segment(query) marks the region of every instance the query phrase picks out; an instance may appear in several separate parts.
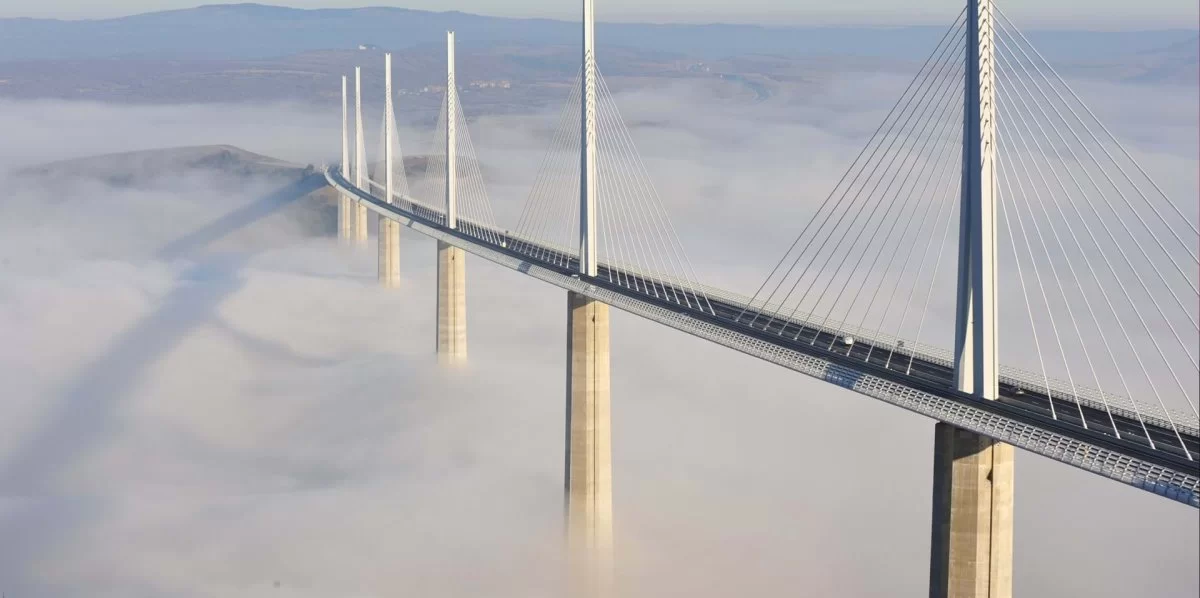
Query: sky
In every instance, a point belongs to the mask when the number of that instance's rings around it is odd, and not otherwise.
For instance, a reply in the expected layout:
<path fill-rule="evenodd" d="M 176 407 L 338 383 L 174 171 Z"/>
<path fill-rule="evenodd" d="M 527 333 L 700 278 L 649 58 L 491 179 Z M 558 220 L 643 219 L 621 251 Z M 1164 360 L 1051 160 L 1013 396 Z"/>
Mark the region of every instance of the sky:
<path fill-rule="evenodd" d="M 598 18 L 605 20 L 684 22 L 816 23 L 847 24 L 869 23 L 900 24 L 942 22 L 947 14 L 957 11 L 961 3 L 956 0 L 914 0 L 904 3 L 901 10 L 890 0 L 848 0 L 836 3 L 836 9 L 824 2 L 787 2 L 780 0 L 744 0 L 734 3 L 727 0 L 601 0 L 597 4 Z M 1182 0 L 1149 0 L 1134 3 L 1121 0 L 1098 0 L 1088 3 L 1086 14 L 1081 14 L 1078 3 L 1069 1 L 1009 0 L 1002 5 L 1007 12 L 1028 22 L 1051 25 L 1121 29 L 1144 27 L 1196 27 L 1200 12 L 1196 3 Z M 410 0 L 401 3 L 352 0 L 280 0 L 269 3 L 303 8 L 336 8 L 385 5 L 427 10 L 454 10 L 500 16 L 577 18 L 576 3 L 544 0 L 516 0 L 500 3 L 495 0 Z M 0 9 L 0 17 L 26 16 L 70 19 L 103 18 L 222 2 L 201 2 L 197 0 L 114 0 L 108 3 L 89 0 L 47 0 L 42 2 L 6 2 Z"/>
<path fill-rule="evenodd" d="M 260 180 L 238 190 L 200 173 L 128 190 L 85 179 L 49 186 L 23 176 L 0 182 L 0 398 L 0 594 L 101 598 L 312 596 L 558 597 L 561 559 L 564 292 L 526 276 L 468 257 L 469 365 L 442 371 L 434 360 L 434 242 L 402 230 L 400 290 L 377 287 L 373 246 L 356 252 L 311 232 L 312 205 L 285 206 L 260 218 L 235 219 L 226 234 L 184 252 L 164 252 L 280 188 L 280 181 Z M 888 598 L 926 596 L 933 421 L 613 310 L 614 505 L 619 578 L 628 597 L 806 594 Z M 682 82 L 619 95 L 618 101 L 699 275 L 714 284 L 749 291 L 853 157 L 906 78 L 848 75 L 813 93 L 782 94 L 776 102 L 738 103 Z M 1034 596 L 1195 596 L 1200 589 L 1196 510 L 1018 450 L 1015 527 L 1015 593 Z M 335 158 L 338 132 L 325 109 L 297 104 L 126 106 L 57 101 L 1 102 L 0 171 L 67 157 L 177 145 L 225 143 L 303 163 Z M 1194 198 L 1196 168 L 1196 92 L 1190 88 L 1108 85 L 1084 92 L 1116 133 L 1163 131 L 1128 143 L 1163 184 Z M 554 114 L 483 117 L 470 125 L 501 223 L 515 219 L 547 142 Z M 729 219 L 728 197 L 753 197 L 762 209 Z M 406 150 L 420 152 L 429 132 L 403 131 Z M 1128 119 L 1125 104 L 1158 106 Z"/>

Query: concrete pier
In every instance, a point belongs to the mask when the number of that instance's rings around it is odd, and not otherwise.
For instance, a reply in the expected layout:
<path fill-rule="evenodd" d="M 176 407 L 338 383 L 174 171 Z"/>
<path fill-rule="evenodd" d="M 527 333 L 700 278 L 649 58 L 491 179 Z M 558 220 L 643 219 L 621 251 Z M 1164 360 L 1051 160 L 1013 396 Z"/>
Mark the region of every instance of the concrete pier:
<path fill-rule="evenodd" d="M 338 238 L 343 243 L 349 243 L 352 235 L 352 224 L 350 220 L 352 207 L 352 200 L 344 195 L 339 195 L 338 216 Z"/>
<path fill-rule="evenodd" d="M 378 280 L 381 285 L 388 288 L 395 288 L 399 286 L 400 280 L 399 255 L 399 238 L 400 224 L 393 220 L 379 216 L 378 245 Z"/>
<path fill-rule="evenodd" d="M 567 539 L 571 569 L 572 596 L 611 596 L 613 576 L 612 517 L 612 494 L 609 307 L 605 304 L 568 291 L 567 371 L 567 441 L 565 486 Z"/>
<path fill-rule="evenodd" d="M 365 245 L 368 240 L 368 211 L 365 205 L 361 202 L 355 201 L 352 206 L 352 210 L 354 213 L 354 233 L 353 237 L 355 242 L 360 245 Z"/>
<path fill-rule="evenodd" d="M 465 266 L 465 252 L 461 249 L 440 241 L 437 246 L 437 353 L 439 363 L 452 364 L 465 362 L 467 356 Z"/>
<path fill-rule="evenodd" d="M 937 423 L 935 430 L 935 444 L 930 582 L 930 598 L 1012 598 L 1013 511 L 1014 447 L 945 423 Z"/>

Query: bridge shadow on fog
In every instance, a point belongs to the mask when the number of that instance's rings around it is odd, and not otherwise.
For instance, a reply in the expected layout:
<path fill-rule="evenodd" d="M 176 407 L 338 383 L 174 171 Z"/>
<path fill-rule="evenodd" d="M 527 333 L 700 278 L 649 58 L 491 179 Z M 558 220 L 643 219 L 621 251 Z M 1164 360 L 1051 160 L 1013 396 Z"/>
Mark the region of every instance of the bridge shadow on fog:
<path fill-rule="evenodd" d="M 225 215 L 193 232 L 167 244 L 157 252 L 156 257 L 165 260 L 176 259 L 190 254 L 277 211 L 296 200 L 327 185 L 323 175 L 313 174 L 305 177 L 249 204 Z"/>
<path fill-rule="evenodd" d="M 35 431 L 0 464 L 0 498 L 34 495 L 53 488 L 55 476 L 69 468 L 79 456 L 86 455 L 102 436 L 120 424 L 113 415 L 119 403 L 145 376 L 152 366 L 173 349 L 190 331 L 203 324 L 217 323 L 226 334 L 232 329 L 216 318 L 216 308 L 244 285 L 239 272 L 252 253 L 198 257 L 196 264 L 183 273 L 174 290 L 162 300 L 159 307 L 116 338 L 98 358 L 64 384 L 65 390 L 49 402 L 48 413 Z M 315 175 L 303 178 L 228 214 L 165 246 L 155 256 L 165 260 L 188 257 L 217 240 L 261 220 L 325 185 L 323 177 Z M 288 358 L 287 350 L 243 334 L 232 334 L 233 339 L 246 345 L 255 353 L 269 352 L 272 356 Z"/>

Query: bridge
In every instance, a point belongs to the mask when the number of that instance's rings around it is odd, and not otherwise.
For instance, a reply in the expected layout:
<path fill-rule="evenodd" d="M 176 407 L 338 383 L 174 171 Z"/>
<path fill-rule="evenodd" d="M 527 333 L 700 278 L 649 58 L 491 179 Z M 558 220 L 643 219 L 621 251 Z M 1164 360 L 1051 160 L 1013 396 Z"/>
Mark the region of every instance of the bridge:
<path fill-rule="evenodd" d="M 1200 506 L 1200 427 L 1197 410 L 1197 230 L 1194 219 L 1166 194 L 992 0 L 969 0 L 842 178 L 751 296 L 705 285 L 698 278 L 596 62 L 593 0 L 584 0 L 581 66 L 522 214 L 512 228 L 496 224 L 455 81 L 454 33 L 447 33 L 447 89 L 435 133 L 440 150 L 410 182 L 397 135 L 390 55 L 385 55 L 385 98 L 377 156 L 367 159 L 361 67 L 353 75 L 353 111 L 348 77 L 342 77 L 342 155 L 340 164 L 325 169 L 326 181 L 339 192 L 339 237 L 347 244 L 366 244 L 370 213 L 378 219 L 378 278 L 385 287 L 399 284 L 399 236 L 403 227 L 437 241 L 437 356 L 447 368 L 467 360 L 466 255 L 518 271 L 568 291 L 565 497 L 568 544 L 580 595 L 610 593 L 613 575 L 609 353 L 610 306 L 933 419 L 934 485 L 930 596 L 1011 596 L 1014 447 L 1196 508 Z M 938 304 L 947 305 L 944 332 L 938 336 Z M 1001 348 L 1011 350 L 1013 363 L 1002 363 Z"/>

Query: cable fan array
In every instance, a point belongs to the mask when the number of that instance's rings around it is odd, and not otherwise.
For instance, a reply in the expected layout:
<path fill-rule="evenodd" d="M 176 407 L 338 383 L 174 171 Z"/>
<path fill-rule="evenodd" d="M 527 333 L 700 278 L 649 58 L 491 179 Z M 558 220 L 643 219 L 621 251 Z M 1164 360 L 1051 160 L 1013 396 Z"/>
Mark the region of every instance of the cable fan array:
<path fill-rule="evenodd" d="M 1196 210 L 1177 205 L 993 2 L 985 16 L 994 131 L 993 187 L 997 213 L 997 288 L 1001 394 L 1073 424 L 1197 458 L 1200 339 Z M 948 29 L 849 167 L 745 306 L 718 302 L 719 315 L 702 289 L 603 75 L 595 73 L 596 236 L 599 267 L 593 283 L 738 323 L 785 340 L 833 351 L 841 341 L 843 357 L 941 384 L 952 384 L 952 345 L 958 269 L 966 60 L 970 39 L 965 9 Z M 457 229 L 466 235 L 560 270 L 575 271 L 579 265 L 582 80 L 576 77 L 517 225 L 511 233 L 497 228 L 472 140 L 454 88 L 443 100 L 430 157 L 409 187 L 393 115 L 385 114 L 379 148 L 393 147 L 393 202 L 434 223 L 448 225 L 448 170 L 455 172 Z M 385 177 L 378 162 L 368 185 L 382 193 Z M 452 169 L 447 168 L 448 135 L 458 149 Z M 360 130 L 355 155 L 363 154 Z"/>
<path fill-rule="evenodd" d="M 600 264 L 598 278 L 610 284 L 692 310 L 714 313 L 709 300 L 696 282 L 695 274 L 646 168 L 621 117 L 612 92 L 602 75 L 596 72 L 596 216 L 597 248 Z M 563 268 L 574 268 L 578 258 L 580 231 L 581 77 L 577 77 L 564 107 L 528 199 L 511 238 L 512 250 Z"/>
<path fill-rule="evenodd" d="M 447 148 L 449 102 L 453 102 L 453 127 L 456 150 L 456 182 L 457 228 L 470 236 L 498 245 L 502 243 L 502 233 L 497 229 L 490 201 L 487 194 L 479 161 L 467 127 L 467 121 L 456 93 L 448 92 L 443 100 L 434 134 L 433 149 L 426 161 L 422 174 L 414 187 L 414 201 L 436 213 L 435 221 L 445 225 L 447 209 Z"/>
<path fill-rule="evenodd" d="M 900 338 L 916 339 L 907 348 L 920 347 L 933 323 L 945 328 L 945 322 L 929 322 L 929 305 L 953 296 L 953 246 L 946 244 L 956 219 L 960 191 L 963 79 L 965 34 L 964 11 L 944 36 L 851 165 L 762 284 L 738 319 L 741 323 L 801 339 L 800 323 L 805 330 L 827 329 L 873 340 L 873 345 L 888 345 L 888 362 L 901 357 L 911 366 L 912 353 L 896 353 L 904 346 Z M 829 335 L 812 335 L 811 344 Z"/>
<path fill-rule="evenodd" d="M 393 193 L 390 202 L 432 222 L 445 226 L 447 218 L 446 170 L 447 100 L 443 99 L 442 105 L 432 144 L 432 151 L 427 155 L 422 169 L 410 186 L 407 175 L 394 114 L 384 114 L 383 118 L 392 120 L 392 135 L 387 141 L 392 144 Z M 467 234 L 494 244 L 501 244 L 501 235 L 497 230 L 478 161 L 462 110 L 459 106 L 456 111 L 457 169 L 457 228 Z M 372 192 L 382 197 L 386 194 L 384 169 L 385 153 L 384 148 L 386 121 L 381 120 L 377 160 L 370 162 L 370 176 L 368 182 Z M 454 100 L 457 106 L 457 94 L 453 94 Z"/>
<path fill-rule="evenodd" d="M 1084 409 L 1102 409 L 1107 416 L 1106 434 L 1123 435 L 1117 417 L 1133 417 L 1142 429 L 1135 434 L 1155 447 L 1147 421 L 1171 431 L 1171 442 L 1191 459 L 1198 455 L 1182 439 L 1197 430 L 1197 304 L 1196 214 L 1182 212 L 994 3 L 991 24 L 996 115 L 996 178 L 1001 381 L 1018 393 L 1036 390 L 1050 416 L 1088 424 Z M 811 343 L 853 336 L 869 342 L 868 362 L 886 351 L 885 367 L 910 372 L 917 356 L 950 363 L 950 353 L 935 346 L 950 346 L 953 336 L 958 210 L 961 193 L 961 140 L 966 26 L 963 13 L 955 21 L 848 170 L 762 284 L 738 320 L 744 324 Z"/>
<path fill-rule="evenodd" d="M 392 163 L 393 191 L 395 196 L 389 200 L 395 202 L 401 197 L 409 194 L 409 188 L 405 166 L 404 155 L 400 145 L 398 130 L 394 113 L 389 113 L 385 107 L 379 130 L 376 160 L 370 164 L 369 186 L 372 192 L 378 192 L 382 195 L 386 193 L 386 160 L 385 143 L 391 143 Z M 391 135 L 387 135 L 389 119 Z"/>
<path fill-rule="evenodd" d="M 1028 331 L 1023 335 L 1012 334 L 1036 355 L 1037 368 L 1065 378 L 1065 385 L 1043 376 L 1044 391 L 1051 396 L 1091 396 L 1110 409 L 1133 410 L 1145 431 L 1146 416 L 1164 419 L 1182 445 L 1181 431 L 1196 434 L 1198 373 L 1197 360 L 1197 267 L 1195 214 L 1185 215 L 998 7 L 992 7 L 995 48 L 999 209 L 1010 262 L 1020 289 L 1020 300 L 1011 302 L 1027 314 Z M 1198 456 L 1184 447 L 1190 459 Z"/>

